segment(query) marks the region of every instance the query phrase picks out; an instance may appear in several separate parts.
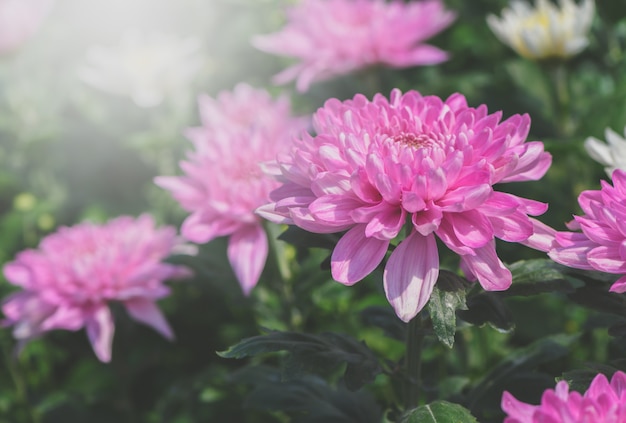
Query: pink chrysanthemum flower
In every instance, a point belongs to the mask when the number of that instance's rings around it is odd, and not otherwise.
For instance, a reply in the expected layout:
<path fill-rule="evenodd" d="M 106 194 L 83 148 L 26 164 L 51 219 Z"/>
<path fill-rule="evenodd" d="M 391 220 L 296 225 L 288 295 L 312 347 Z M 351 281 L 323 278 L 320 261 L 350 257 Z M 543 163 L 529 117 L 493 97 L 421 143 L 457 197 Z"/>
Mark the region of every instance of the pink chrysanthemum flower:
<path fill-rule="evenodd" d="M 52 0 L 0 0 L 0 53 L 12 51 L 32 36 L 39 28 L 42 22 L 46 16 L 52 4 Z"/>
<path fill-rule="evenodd" d="M 279 223 L 294 224 L 310 232 L 325 233 L 348 231 L 339 241 L 331 255 L 332 278 L 349 286 L 361 280 L 380 264 L 393 240 L 406 228 L 406 237 L 399 242 L 390 256 L 384 271 L 384 286 L 388 300 L 402 320 L 408 321 L 420 311 L 428 300 L 438 276 L 439 262 L 435 235 L 447 246 L 461 256 L 463 267 L 487 290 L 506 290 L 511 282 L 511 274 L 496 255 L 494 237 L 513 242 L 533 243 L 534 221 L 527 216 L 542 214 L 548 205 L 492 190 L 496 183 L 539 179 L 551 165 L 551 155 L 545 153 L 541 142 L 525 142 L 531 121 L 527 115 L 515 115 L 500 123 L 501 113 L 488 114 L 486 106 L 469 108 L 463 95 L 455 94 L 444 101 L 434 96 L 425 97 L 414 91 L 404 94 L 394 89 L 389 100 L 378 93 L 371 102 L 360 94 L 344 102 L 331 98 L 314 116 L 315 137 L 304 135 L 296 141 L 291 154 L 278 157 L 280 178 L 285 184 L 269 195 L 273 202 L 259 209 L 260 215 Z"/>
<path fill-rule="evenodd" d="M 540 405 L 531 405 L 516 400 L 510 393 L 504 392 L 501 407 L 508 415 L 503 423 L 621 423 L 626 422 L 626 374 L 618 370 L 612 377 L 610 384 L 604 375 L 600 374 L 595 377 L 587 391 L 582 395 L 577 392 L 569 392 L 569 387 L 565 381 L 560 381 L 554 390 L 546 390 L 542 397 Z"/>
<path fill-rule="evenodd" d="M 170 291 L 162 282 L 171 278 L 187 276 L 189 272 L 186 268 L 162 262 L 177 244 L 175 229 L 170 227 L 155 228 L 153 219 L 148 215 L 143 215 L 138 218 L 124 217 L 114 219 L 103 225 L 84 223 L 60 229 L 42 240 L 37 250 L 27 250 L 18 254 L 15 260 L 4 265 L 4 275 L 9 282 L 23 289 L 4 300 L 2 310 L 6 317 L 5 324 L 14 326 L 14 337 L 24 342 L 52 329 L 77 330 L 85 326 L 91 343 L 98 358 L 105 362 L 110 361 L 114 324 L 108 303 L 114 301 L 122 303 L 132 318 L 152 327 L 168 339 L 173 339 L 172 330 L 155 303 L 157 299 L 167 296 Z"/>
<path fill-rule="evenodd" d="M 626 292 L 626 171 L 618 169 L 612 173 L 613 187 L 607 181 L 601 181 L 601 189 L 584 191 L 579 196 L 578 201 L 585 215 L 581 216 L 574 216 L 574 220 L 568 223 L 568 228 L 573 231 L 579 230 L 582 232 L 571 232 L 565 231 L 556 233 L 555 242 L 549 256 L 555 261 L 564 265 L 575 268 L 600 271 L 615 274 L 624 274 L 611 286 L 610 291 L 620 293 Z"/>
<path fill-rule="evenodd" d="M 333 76 L 346 74 L 374 64 L 382 64 L 397 68 L 436 64 L 447 60 L 448 54 L 435 47 L 421 43 L 449 26 L 456 14 L 445 10 L 441 0 L 429 0 L 407 3 L 401 1 L 367 0 L 304 0 L 289 10 L 287 26 L 279 32 L 253 38 L 253 44 L 259 49 L 269 53 L 297 58 L 300 62 L 275 76 L 275 82 L 281 85 L 297 78 L 297 89 L 302 92 L 307 91 L 312 82 L 328 79 Z"/>
<path fill-rule="evenodd" d="M 268 241 L 260 218 L 254 212 L 256 208 L 268 201 L 269 192 L 278 186 L 278 182 L 261 171 L 260 163 L 275 160 L 277 152 L 289 149 L 292 135 L 307 127 L 304 119 L 290 117 L 290 102 L 284 97 L 274 101 L 265 90 L 258 90 L 241 83 L 232 92 L 221 92 L 216 100 L 203 95 L 200 99 L 200 113 L 203 126 L 188 130 L 187 135 L 195 148 L 181 164 L 185 176 L 159 177 L 155 179 L 156 184 L 170 191 L 183 208 L 192 213 L 182 224 L 182 235 L 191 242 L 206 243 L 219 236 L 230 236 L 227 255 L 241 286 L 246 296 L 256 284 L 264 267 L 268 252 Z"/>

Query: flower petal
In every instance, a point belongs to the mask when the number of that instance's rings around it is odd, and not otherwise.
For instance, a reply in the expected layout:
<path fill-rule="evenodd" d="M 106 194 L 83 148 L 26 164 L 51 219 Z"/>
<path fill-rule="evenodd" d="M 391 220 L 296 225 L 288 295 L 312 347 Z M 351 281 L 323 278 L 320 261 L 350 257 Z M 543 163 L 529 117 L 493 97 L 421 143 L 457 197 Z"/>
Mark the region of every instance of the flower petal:
<path fill-rule="evenodd" d="M 365 236 L 365 225 L 357 225 L 344 234 L 336 245 L 331 258 L 331 270 L 333 278 L 339 282 L 347 285 L 351 285 L 361 280 L 375 269 L 380 263 L 386 254 L 389 243 L 389 240 L 381 240 L 373 237 L 369 238 Z"/>
<path fill-rule="evenodd" d="M 151 327 L 163 335 L 167 340 L 174 340 L 174 335 L 170 326 L 161 311 L 155 303 L 154 301 L 143 298 L 136 298 L 123 302 L 130 316 L 136 320 Z"/>
<path fill-rule="evenodd" d="M 230 237 L 227 252 L 230 263 L 245 295 L 249 295 L 250 292 L 257 283 L 264 268 L 268 253 L 268 243 L 267 236 L 261 225 L 249 225 L 232 234 Z"/>
<path fill-rule="evenodd" d="M 109 362 L 111 358 L 112 343 L 114 332 L 114 322 L 110 310 L 107 305 L 103 305 L 94 310 L 86 323 L 86 331 L 94 351 L 99 360 L 103 362 Z"/>
<path fill-rule="evenodd" d="M 468 268 L 484 289 L 490 291 L 499 291 L 508 289 L 512 282 L 512 277 L 511 273 L 503 264 L 498 257 L 495 250 L 495 243 L 492 242 L 480 248 L 474 249 L 475 255 L 464 255 L 462 258 Z"/>
<path fill-rule="evenodd" d="M 407 322 L 417 315 L 428 301 L 438 277 L 439 269 L 439 261 L 437 247 L 434 235 L 423 236 L 414 231 L 398 245 L 391 255 L 385 267 L 383 278 L 385 292 L 388 300 L 401 320 Z"/>

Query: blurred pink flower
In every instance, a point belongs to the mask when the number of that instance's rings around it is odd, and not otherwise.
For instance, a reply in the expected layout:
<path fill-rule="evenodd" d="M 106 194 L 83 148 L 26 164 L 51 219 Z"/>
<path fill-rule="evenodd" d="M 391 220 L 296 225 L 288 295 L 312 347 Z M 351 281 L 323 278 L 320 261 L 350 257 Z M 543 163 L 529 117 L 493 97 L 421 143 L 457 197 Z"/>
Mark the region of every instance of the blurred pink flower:
<path fill-rule="evenodd" d="M 347 232 L 339 241 L 332 254 L 331 267 L 333 278 L 349 286 L 360 281 L 381 263 L 391 243 L 405 227 L 406 237 L 398 243 L 388 260 L 383 276 L 387 298 L 401 319 L 407 322 L 418 313 L 428 301 L 439 272 L 439 262 L 435 233 L 447 247 L 461 256 L 463 268 L 487 290 L 505 290 L 511 284 L 511 274 L 496 255 L 494 237 L 513 242 L 527 242 L 534 232 L 535 221 L 527 216 L 542 214 L 548 205 L 493 190 L 492 186 L 497 183 L 540 179 L 550 166 L 551 158 L 539 141 L 524 143 L 531 123 L 527 115 L 515 115 L 500 123 L 501 113 L 489 114 L 485 105 L 471 109 L 462 95 L 456 93 L 444 101 L 434 96 L 424 97 L 414 90 L 404 94 L 394 89 L 389 100 L 379 93 L 370 101 L 360 94 L 344 102 L 331 98 L 313 117 L 315 137 L 306 134 L 295 142 L 291 154 L 279 156 L 278 164 L 284 185 L 269 194 L 273 202 L 260 208 L 258 214 L 278 223 L 294 224 L 306 230 L 318 233 Z"/>
<path fill-rule="evenodd" d="M 5 325 L 14 325 L 13 335 L 19 340 L 25 342 L 47 331 L 55 329 L 77 330 L 85 326 L 91 343 L 96 354 L 101 361 L 110 362 L 114 323 L 108 303 L 112 301 L 121 301 L 132 318 L 152 327 L 168 339 L 174 338 L 171 329 L 155 303 L 157 299 L 167 296 L 170 290 L 162 283 L 167 279 L 189 275 L 187 268 L 160 262 L 169 255 L 176 244 L 176 231 L 170 227 L 156 229 L 152 217 L 145 215 L 138 218 L 122 217 L 114 219 L 103 225 L 84 223 L 60 229 L 42 240 L 37 250 L 27 250 L 18 254 L 15 260 L 4 265 L 4 275 L 9 282 L 23 288 L 4 300 L 2 310 L 6 316 Z"/>
<path fill-rule="evenodd" d="M 300 62 L 275 76 L 275 82 L 281 85 L 297 78 L 297 89 L 301 92 L 307 91 L 311 83 L 352 72 L 374 64 L 381 64 L 398 68 L 436 64 L 447 60 L 448 54 L 438 48 L 422 43 L 448 26 L 455 19 L 455 13 L 444 10 L 444 4 L 439 0 L 429 0 L 407 3 L 401 1 L 367 0 L 304 0 L 288 11 L 288 24 L 279 32 L 253 38 L 253 45 L 265 52 L 297 58 Z"/>
<path fill-rule="evenodd" d="M 582 395 L 577 392 L 569 392 L 569 387 L 565 381 L 560 381 L 554 390 L 546 390 L 542 397 L 540 405 L 531 405 L 516 400 L 510 393 L 504 392 L 501 407 L 508 415 L 503 423 L 621 423 L 626 422 L 626 374 L 618 370 L 613 376 L 610 383 L 604 375 L 600 374 L 595 377 L 587 391 Z"/>
<path fill-rule="evenodd" d="M 195 148 L 181 164 L 185 176 L 162 176 L 155 179 L 156 184 L 170 191 L 183 208 L 192 213 L 182 224 L 182 237 L 197 243 L 206 243 L 219 236 L 230 236 L 227 255 L 241 286 L 246 296 L 256 284 L 264 267 L 268 252 L 268 241 L 260 218 L 253 212 L 258 207 L 268 202 L 268 193 L 280 184 L 262 172 L 260 164 L 274 160 L 277 153 L 290 148 L 291 136 L 307 127 L 304 119 L 290 117 L 290 103 L 285 96 L 275 100 L 265 91 L 241 83 L 231 92 L 221 92 L 216 100 L 203 95 L 199 101 L 201 119 L 203 126 L 189 129 L 187 133 Z"/>
<path fill-rule="evenodd" d="M 557 232 L 554 247 L 548 254 L 554 261 L 570 267 L 582 269 L 594 270 L 615 274 L 624 274 L 611 286 L 610 291 L 620 293 L 626 292 L 626 171 L 618 169 L 612 173 L 613 187 L 607 181 L 601 181 L 601 189 L 584 191 L 579 196 L 578 201 L 585 215 L 581 216 L 574 216 L 574 220 L 567 225 L 570 230 L 579 230 L 582 232 Z"/>
<path fill-rule="evenodd" d="M 4 53 L 15 49 L 32 36 L 39 28 L 42 22 L 48 13 L 52 4 L 52 0 L 0 0 L 0 53 Z"/>

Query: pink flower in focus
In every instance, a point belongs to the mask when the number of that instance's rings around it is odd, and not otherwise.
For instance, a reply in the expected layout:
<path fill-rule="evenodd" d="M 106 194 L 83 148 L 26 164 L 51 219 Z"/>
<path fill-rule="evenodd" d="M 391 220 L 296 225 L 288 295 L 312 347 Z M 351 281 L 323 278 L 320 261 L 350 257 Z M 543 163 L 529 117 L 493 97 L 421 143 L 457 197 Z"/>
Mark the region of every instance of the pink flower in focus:
<path fill-rule="evenodd" d="M 515 115 L 500 123 L 501 113 L 488 114 L 486 106 L 469 108 L 463 95 L 455 94 L 444 101 L 434 96 L 424 97 L 414 90 L 404 94 L 394 89 L 389 100 L 378 93 L 371 102 L 360 94 L 344 102 L 331 98 L 314 116 L 315 138 L 306 134 L 296 141 L 291 154 L 280 156 L 278 162 L 285 184 L 269 195 L 273 202 L 258 209 L 259 214 L 278 223 L 294 224 L 308 231 L 319 233 L 346 232 L 335 247 L 331 259 L 332 278 L 349 286 L 360 281 L 380 264 L 393 240 L 406 228 L 406 237 L 398 243 L 388 260 L 384 272 L 384 286 L 388 300 L 402 320 L 408 321 L 422 309 L 428 300 L 438 276 L 439 261 L 435 235 L 448 247 L 461 256 L 463 268 L 487 290 L 505 290 L 511 284 L 511 274 L 496 255 L 494 237 L 508 241 L 532 244 L 535 222 L 527 216 L 542 214 L 548 205 L 493 190 L 492 186 L 497 183 L 540 179 L 551 165 L 551 155 L 545 153 L 541 142 L 525 142 L 531 122 L 527 115 Z"/>
<path fill-rule="evenodd" d="M 346 74 L 374 64 L 382 64 L 397 68 L 437 64 L 448 59 L 447 53 L 435 47 L 422 43 L 448 26 L 455 19 L 455 13 L 445 10 L 441 0 L 429 0 L 407 3 L 400 1 L 387 2 L 383 0 L 305 0 L 288 10 L 288 24 L 278 33 L 254 37 L 253 44 L 259 49 L 269 53 L 297 58 L 300 62 L 275 76 L 275 82 L 281 85 L 297 78 L 297 89 L 301 92 L 307 91 L 312 82 L 328 79 L 336 75 Z"/>
<path fill-rule="evenodd" d="M 200 113 L 203 126 L 188 130 L 187 135 L 195 148 L 181 164 L 185 176 L 163 176 L 155 179 L 156 184 L 170 191 L 183 208 L 192 213 L 183 223 L 181 232 L 186 239 L 198 243 L 206 243 L 219 236 L 230 236 L 227 255 L 244 293 L 248 294 L 258 281 L 267 258 L 268 242 L 261 220 L 254 212 L 257 207 L 267 203 L 269 192 L 280 184 L 261 171 L 260 163 L 274 160 L 277 153 L 290 148 L 291 136 L 307 127 L 305 120 L 290 117 L 290 102 L 284 97 L 274 101 L 265 90 L 258 90 L 242 83 L 231 92 L 221 92 L 216 100 L 203 95 L 200 99 Z"/>
<path fill-rule="evenodd" d="M 52 4 L 52 0 L 0 0 L 0 53 L 4 53 L 12 50 L 16 48 L 32 36 L 39 28 L 43 20 L 46 16 Z"/>
<path fill-rule="evenodd" d="M 17 339 L 25 342 L 47 331 L 55 329 L 77 330 L 85 326 L 91 343 L 96 354 L 101 361 L 110 362 L 114 323 L 108 303 L 112 301 L 121 301 L 132 318 L 152 327 L 168 339 L 174 338 L 171 329 L 155 303 L 157 299 L 167 296 L 170 291 L 162 282 L 171 278 L 187 276 L 189 272 L 186 268 L 162 262 L 177 244 L 175 230 L 170 227 L 156 229 L 152 217 L 144 215 L 136 219 L 131 217 L 119 217 L 103 225 L 84 223 L 60 229 L 42 240 L 37 250 L 26 250 L 18 254 L 15 260 L 4 265 L 4 275 L 9 282 L 23 289 L 4 300 L 2 310 L 6 317 L 5 324 L 14 326 L 13 334 Z"/>
<path fill-rule="evenodd" d="M 582 395 L 577 392 L 570 392 L 566 381 L 560 381 L 554 390 L 546 390 L 542 397 L 540 405 L 532 405 L 521 402 L 516 399 L 508 392 L 504 392 L 501 406 L 508 416 L 503 423 L 621 423 L 626 422 L 626 374 L 618 370 L 613 376 L 610 383 L 604 375 L 600 374 L 595 377 L 587 391 Z"/>
<path fill-rule="evenodd" d="M 618 169 L 612 173 L 613 187 L 607 181 L 601 181 L 601 189 L 584 191 L 579 196 L 578 201 L 585 215 L 581 216 L 574 216 L 574 220 L 567 225 L 570 230 L 580 230 L 580 232 L 557 232 L 553 248 L 548 255 L 555 261 L 564 265 L 575 268 L 601 271 L 614 274 L 624 274 L 611 286 L 610 291 L 620 293 L 626 292 L 626 171 Z"/>

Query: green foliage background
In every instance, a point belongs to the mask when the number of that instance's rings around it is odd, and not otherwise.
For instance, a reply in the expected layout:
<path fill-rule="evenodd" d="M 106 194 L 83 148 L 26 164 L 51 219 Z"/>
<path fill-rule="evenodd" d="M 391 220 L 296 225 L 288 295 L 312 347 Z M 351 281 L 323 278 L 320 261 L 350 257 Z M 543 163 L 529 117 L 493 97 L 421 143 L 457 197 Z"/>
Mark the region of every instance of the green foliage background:
<path fill-rule="evenodd" d="M 394 317 L 382 294 L 380 271 L 350 289 L 332 281 L 325 265 L 328 249 L 306 249 L 312 242 L 331 243 L 295 232 L 282 237 L 296 245 L 279 244 L 293 260 L 292 277 L 285 281 L 275 265 L 269 264 L 251 298 L 243 297 L 226 259 L 224 239 L 202 246 L 197 259 L 174 257 L 197 271 L 194 279 L 173 284 L 173 294 L 160 303 L 178 338 L 171 344 L 114 307 L 116 326 L 112 364 L 99 363 L 91 350 L 84 332 L 53 332 L 29 344 L 18 357 L 10 329 L 0 329 L 0 423 L 148 422 L 155 423 L 240 422 L 350 422 L 417 421 L 421 408 L 402 418 L 402 364 L 405 326 Z M 286 0 L 108 0 L 60 0 L 38 35 L 13 54 L 0 58 L 0 263 L 9 262 L 18 251 L 36 246 L 41 237 L 59 227 L 88 218 L 102 221 L 121 214 L 153 213 L 161 223 L 179 225 L 186 216 L 169 196 L 151 183 L 155 175 L 177 173 L 177 163 L 189 146 L 181 131 L 198 123 L 194 96 L 167 101 L 155 109 L 139 109 L 127 99 L 99 92 L 77 80 L 76 70 L 90 44 L 112 44 L 128 26 L 200 37 L 206 61 L 190 92 L 213 95 L 242 81 L 279 93 L 284 89 L 271 86 L 270 77 L 290 62 L 258 52 L 248 43 L 252 35 L 271 32 L 281 27 Z M 309 115 L 329 97 L 348 99 L 358 92 L 388 94 L 393 87 L 446 97 L 455 91 L 465 94 L 470 105 L 487 104 L 490 111 L 502 110 L 505 117 L 518 113 L 531 114 L 531 140 L 542 140 L 553 156 L 553 166 L 541 181 L 498 187 L 551 204 L 542 221 L 560 230 L 579 210 L 576 199 L 581 190 L 596 189 L 606 176 L 601 166 L 587 157 L 582 144 L 588 135 L 603 139 L 606 126 L 620 133 L 626 124 L 626 3 L 599 2 L 588 49 L 568 62 L 562 74 L 570 96 L 564 109 L 556 105 L 552 65 L 525 61 L 499 42 L 486 26 L 485 17 L 506 7 L 506 0 L 446 0 L 448 7 L 459 14 L 454 24 L 431 42 L 451 53 L 451 60 L 439 66 L 398 70 L 375 68 L 315 85 L 306 95 L 292 94 L 296 112 Z M 500 256 L 515 267 L 517 292 L 488 294 L 464 285 L 455 321 L 447 338 L 452 350 L 430 335 L 423 343 L 423 403 L 441 399 L 463 405 L 481 422 L 502 422 L 499 400 L 505 388 L 522 400 L 537 403 L 542 392 L 562 376 L 583 390 L 594 373 L 624 367 L 624 298 L 605 292 L 612 276 L 570 273 L 540 260 L 544 255 L 519 245 L 498 244 Z M 260 340 L 263 348 L 236 354 L 227 349 L 245 338 Z M 442 256 L 443 267 L 456 274 L 455 257 Z M 268 350 L 269 334 L 285 342 Z M 4 297 L 15 289 L 2 280 L 0 292 Z M 329 362 L 328 341 L 335 349 Z"/>

